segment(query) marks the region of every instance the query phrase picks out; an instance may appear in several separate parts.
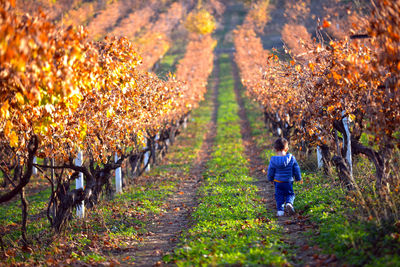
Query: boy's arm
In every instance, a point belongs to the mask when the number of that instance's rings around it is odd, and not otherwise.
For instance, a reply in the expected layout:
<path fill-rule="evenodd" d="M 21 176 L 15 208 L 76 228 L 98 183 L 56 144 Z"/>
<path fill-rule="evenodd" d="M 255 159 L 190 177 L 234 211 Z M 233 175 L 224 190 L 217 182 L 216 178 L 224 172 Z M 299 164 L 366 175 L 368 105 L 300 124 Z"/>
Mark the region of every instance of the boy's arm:
<path fill-rule="evenodd" d="M 293 169 L 293 173 L 296 181 L 301 181 L 301 171 L 299 166 L 295 158 L 294 160 Z"/>
<path fill-rule="evenodd" d="M 270 163 L 268 167 L 267 175 L 268 181 L 272 181 L 271 182 L 274 180 L 275 172 L 275 168 L 271 166 L 272 164 Z"/>

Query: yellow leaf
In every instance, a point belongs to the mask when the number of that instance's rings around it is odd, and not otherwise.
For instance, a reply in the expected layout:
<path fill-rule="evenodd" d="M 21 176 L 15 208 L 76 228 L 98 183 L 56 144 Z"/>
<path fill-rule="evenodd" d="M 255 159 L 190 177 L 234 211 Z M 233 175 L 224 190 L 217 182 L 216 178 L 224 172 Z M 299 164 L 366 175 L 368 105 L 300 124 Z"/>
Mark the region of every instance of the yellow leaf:
<path fill-rule="evenodd" d="M 20 105 L 23 105 L 25 102 L 24 98 L 22 94 L 18 92 L 15 96 L 17 100 Z"/>
<path fill-rule="evenodd" d="M 309 64 L 308 64 L 311 69 L 311 71 L 314 71 L 314 63 L 313 65 L 310 61 Z"/>
<path fill-rule="evenodd" d="M 107 110 L 106 114 L 107 118 L 111 117 L 114 113 L 113 107 L 111 107 Z"/>
<path fill-rule="evenodd" d="M 81 125 L 80 137 L 82 140 L 85 139 L 87 132 L 87 125 L 88 124 L 84 123 L 82 124 Z"/>
<path fill-rule="evenodd" d="M 1 116 L 4 118 L 8 118 L 9 116 L 9 106 L 8 99 L 2 106 L 0 110 L 1 112 Z"/>
<path fill-rule="evenodd" d="M 11 121 L 7 121 L 4 129 L 4 135 L 7 136 L 9 135 L 12 129 L 12 125 Z"/>
<path fill-rule="evenodd" d="M 18 137 L 16 133 L 14 132 L 16 131 L 12 131 L 10 135 L 10 143 L 11 147 L 17 147 L 18 145 Z"/>

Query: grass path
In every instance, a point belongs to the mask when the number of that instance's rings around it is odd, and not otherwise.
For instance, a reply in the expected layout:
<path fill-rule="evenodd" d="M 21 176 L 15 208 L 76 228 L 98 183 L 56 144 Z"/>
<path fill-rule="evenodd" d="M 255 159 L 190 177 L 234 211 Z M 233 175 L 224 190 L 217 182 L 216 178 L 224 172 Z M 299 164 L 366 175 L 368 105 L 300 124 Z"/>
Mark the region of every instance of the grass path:
<path fill-rule="evenodd" d="M 228 53 L 219 55 L 220 78 L 219 95 L 218 99 L 219 107 L 217 121 L 217 131 L 215 149 L 204 173 L 205 180 L 199 189 L 198 205 L 192 214 L 193 225 L 187 232 L 182 235 L 180 245 L 173 255 L 165 259 L 180 266 L 215 265 L 230 265 L 234 264 L 257 265 L 267 265 L 282 266 L 289 263 L 282 252 L 286 249 L 285 244 L 280 241 L 279 228 L 270 212 L 265 209 L 265 205 L 261 197 L 257 194 L 258 188 L 253 184 L 255 180 L 251 177 L 240 130 L 240 120 L 238 114 L 239 107 L 235 98 L 233 77 Z"/>

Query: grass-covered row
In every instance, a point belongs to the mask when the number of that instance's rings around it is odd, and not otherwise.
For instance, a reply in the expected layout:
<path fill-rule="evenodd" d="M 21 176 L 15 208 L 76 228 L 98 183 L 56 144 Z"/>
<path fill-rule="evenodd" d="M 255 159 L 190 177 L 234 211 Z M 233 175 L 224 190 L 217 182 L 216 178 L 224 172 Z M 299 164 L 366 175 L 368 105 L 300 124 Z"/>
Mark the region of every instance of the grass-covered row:
<path fill-rule="evenodd" d="M 229 57 L 223 53 L 219 61 L 220 67 L 219 106 L 217 124 L 217 133 L 215 147 L 212 158 L 208 163 L 203 186 L 199 190 L 199 205 L 192 214 L 193 226 L 181 239 L 181 247 L 175 250 L 175 255 L 165 257 L 165 260 L 174 261 L 178 266 L 240 264 L 251 265 L 263 264 L 276 266 L 283 265 L 287 262 L 284 255 L 280 251 L 284 249 L 284 245 L 279 239 L 279 231 L 271 213 L 267 213 L 265 206 L 257 192 L 257 187 L 251 183 L 253 179 L 249 174 L 247 159 L 243 147 L 238 114 L 238 105 L 235 100 L 234 87 Z"/>
<path fill-rule="evenodd" d="M 135 259 L 131 257 L 120 258 L 121 251 L 140 245 L 143 236 L 147 231 L 147 223 L 152 214 L 158 215 L 162 213 L 166 206 L 168 197 L 176 191 L 181 178 L 188 174 L 194 160 L 203 143 L 204 132 L 206 132 L 211 116 L 211 101 L 204 101 L 192 114 L 190 123 L 187 128 L 178 138 L 176 142 L 169 150 L 165 164 L 155 167 L 137 184 L 125 189 L 123 193 L 117 195 L 111 200 L 104 200 L 92 209 L 87 210 L 85 219 L 81 220 L 75 218 L 70 221 L 70 225 L 62 234 L 54 236 L 46 216 L 47 203 L 50 193 L 50 188 L 28 197 L 29 204 L 28 239 L 31 243 L 29 248 L 21 250 L 20 237 L 21 210 L 19 201 L 10 202 L 5 205 L 0 205 L 0 229 L 1 237 L 0 266 L 11 266 L 21 264 L 36 266 L 41 265 L 102 264 L 133 264 Z M 210 98 L 210 93 L 205 97 Z"/>
<path fill-rule="evenodd" d="M 317 225 L 317 229 L 312 229 L 304 234 L 310 237 L 311 245 L 316 245 L 322 248 L 324 253 L 335 255 L 343 265 L 344 263 L 354 266 L 400 266 L 400 222 L 378 225 L 375 220 L 360 220 L 360 216 L 356 215 L 362 211 L 362 203 L 354 202 L 355 197 L 351 197 L 357 192 L 349 192 L 342 188 L 338 183 L 332 182 L 332 178 L 328 177 L 316 169 L 316 164 L 311 163 L 309 158 L 302 159 L 299 155 L 298 160 L 303 172 L 304 184 L 294 183 L 296 193 L 295 208 L 304 216 L 308 216 L 310 221 Z M 261 110 L 256 104 L 245 97 L 243 92 L 246 110 L 252 129 L 252 134 L 258 146 L 264 148 L 263 156 L 267 163 L 274 152 L 272 146 L 275 137 L 266 131 Z M 297 154 L 295 150 L 289 152 Z"/>

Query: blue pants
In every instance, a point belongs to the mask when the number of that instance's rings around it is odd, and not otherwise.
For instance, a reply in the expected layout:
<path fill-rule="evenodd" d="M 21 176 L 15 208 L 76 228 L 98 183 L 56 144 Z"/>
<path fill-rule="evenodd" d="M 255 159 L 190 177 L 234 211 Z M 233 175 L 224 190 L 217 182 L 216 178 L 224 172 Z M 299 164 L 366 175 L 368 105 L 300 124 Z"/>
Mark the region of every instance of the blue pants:
<path fill-rule="evenodd" d="M 284 206 L 285 202 L 293 204 L 295 197 L 294 191 L 293 188 L 293 182 L 289 182 L 283 183 L 274 182 L 275 188 L 275 197 L 278 211 L 284 211 Z"/>

